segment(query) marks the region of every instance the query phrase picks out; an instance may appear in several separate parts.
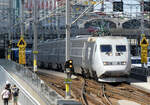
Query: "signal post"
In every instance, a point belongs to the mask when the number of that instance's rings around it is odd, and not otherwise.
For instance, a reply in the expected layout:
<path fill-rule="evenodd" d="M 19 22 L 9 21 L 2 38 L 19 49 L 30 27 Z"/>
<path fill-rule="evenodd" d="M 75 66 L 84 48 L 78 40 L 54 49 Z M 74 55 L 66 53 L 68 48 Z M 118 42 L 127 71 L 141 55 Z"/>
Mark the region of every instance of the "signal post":
<path fill-rule="evenodd" d="M 72 82 L 71 75 L 73 71 L 73 61 L 71 60 L 67 60 L 65 63 L 65 68 L 67 75 L 67 79 L 66 77 L 64 84 L 65 82 L 66 90 L 66 99 L 70 99 L 71 97 L 71 91 L 70 93 L 71 89 L 70 84 L 72 83 L 71 80 Z"/>
<path fill-rule="evenodd" d="M 11 60 L 11 46 L 12 48 L 11 44 L 12 44 L 11 38 L 12 34 L 11 31 L 11 27 L 12 23 L 11 18 L 12 17 L 11 14 L 12 10 L 11 12 L 12 6 L 12 0 L 9 0 L 8 14 L 8 23 L 9 21 L 8 25 L 9 23 L 8 28 L 9 28 L 8 33 L 8 41 L 9 39 L 8 44 L 8 50 L 7 48 L 8 52 L 7 59 L 10 60 Z"/>
<path fill-rule="evenodd" d="M 37 30 L 37 26 L 38 22 L 37 17 L 38 19 L 37 14 L 37 8 L 38 10 L 37 6 L 38 0 L 34 0 L 34 17 L 33 28 L 34 34 L 33 47 L 33 62 L 34 72 L 37 72 L 37 53 L 38 55 L 37 46 L 37 34 L 38 36 Z"/>
<path fill-rule="evenodd" d="M 66 88 L 66 97 L 64 98 L 69 99 L 71 98 L 71 90 L 70 92 L 71 88 L 70 90 L 71 78 L 71 70 L 68 66 L 70 65 L 68 65 L 70 58 L 70 4 L 69 0 L 66 0 L 66 63 L 65 64 L 66 68 L 65 66 L 67 77 L 65 80 Z"/>

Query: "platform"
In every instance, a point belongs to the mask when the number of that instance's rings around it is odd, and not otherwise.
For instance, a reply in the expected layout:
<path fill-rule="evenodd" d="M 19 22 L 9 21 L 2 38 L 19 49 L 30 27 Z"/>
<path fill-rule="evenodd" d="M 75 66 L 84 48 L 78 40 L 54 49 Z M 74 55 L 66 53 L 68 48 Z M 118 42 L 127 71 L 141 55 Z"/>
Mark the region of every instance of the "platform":
<path fill-rule="evenodd" d="M 1 93 L 4 88 L 4 87 L 1 83 L 0 88 L 0 96 L 1 94 Z M 0 98 L 0 105 L 4 105 L 3 102 L 1 95 Z M 10 100 L 9 103 L 9 105 L 13 105 L 13 100 Z M 22 105 L 19 103 L 18 101 L 18 105 Z"/>
<path fill-rule="evenodd" d="M 20 91 L 19 96 L 19 101 L 21 104 L 22 105 L 55 105 L 57 99 L 63 99 L 62 96 L 61 96 L 52 89 L 47 86 L 43 81 L 42 85 L 41 82 L 40 78 L 38 78 L 36 74 L 31 71 L 24 68 L 24 66 L 15 63 L 15 62 L 3 60 L 0 60 L 0 89 L 2 88 L 3 90 L 6 81 L 8 80 L 11 84 L 12 85 L 16 84 L 18 88 L 19 86 Z M 0 105 L 2 104 L 3 105 L 2 98 L 0 101 Z"/>
<path fill-rule="evenodd" d="M 140 82 L 138 83 L 131 83 L 131 86 L 135 87 L 139 89 L 147 92 L 150 93 L 150 83 L 146 82 Z"/>
<path fill-rule="evenodd" d="M 19 103 L 18 101 L 19 105 L 21 105 L 20 102 L 20 101 L 24 103 L 22 104 L 25 105 L 25 103 L 30 103 L 31 100 L 32 102 L 31 98 L 35 101 L 36 101 L 37 105 L 46 105 L 46 104 L 36 92 L 26 83 L 21 79 L 12 73 L 9 75 L 11 75 L 11 79 L 17 81 L 17 85 L 22 86 L 18 88 L 20 89 L 20 91 L 18 99 Z M 25 94 L 25 93 L 29 95 L 30 97 L 27 98 L 30 98 L 28 102 L 26 96 L 25 98 L 23 94 Z M 3 90 L 5 86 L 4 87 L 5 83 L 3 83 L 3 87 L 1 84 L 1 87 L 0 92 L 2 92 L 2 90 Z M 0 98 L 0 105 L 3 105 L 3 101 L 1 97 Z M 13 105 L 13 100 L 10 100 L 9 103 L 9 105 Z M 9 82 L 10 80 L 11 85 L 15 84 L 13 83 L 12 82 L 9 78 L 8 78 L 7 78 Z"/>
<path fill-rule="evenodd" d="M 119 100 L 118 103 L 118 105 L 142 105 L 135 102 L 127 100 Z"/>
<path fill-rule="evenodd" d="M 3 102 L 2 98 L 0 98 L 0 105 L 4 105 Z M 11 102 L 10 100 L 9 105 L 13 105 L 12 100 Z"/>
<path fill-rule="evenodd" d="M 4 105 L 3 102 L 2 98 L 0 96 L 0 105 Z M 9 105 L 13 105 L 13 100 L 10 100 L 9 103 Z M 22 105 L 19 103 L 18 101 L 18 105 Z M 1 92 L 1 91 L 0 90 L 0 92 Z"/>
<path fill-rule="evenodd" d="M 147 81 L 143 81 L 135 79 L 133 79 L 133 78 L 129 80 L 131 86 L 135 87 L 139 89 L 147 92 L 150 93 L 150 77 L 147 77 Z"/>
<path fill-rule="evenodd" d="M 16 78 L 15 79 L 21 86 L 25 88 L 25 89 L 31 96 L 32 97 L 36 100 L 37 100 L 40 105 L 46 105 L 46 104 L 41 98 L 34 90 L 35 89 L 33 89 L 25 82 L 17 76 L 12 73 L 10 74 L 14 77 L 12 78 Z"/>

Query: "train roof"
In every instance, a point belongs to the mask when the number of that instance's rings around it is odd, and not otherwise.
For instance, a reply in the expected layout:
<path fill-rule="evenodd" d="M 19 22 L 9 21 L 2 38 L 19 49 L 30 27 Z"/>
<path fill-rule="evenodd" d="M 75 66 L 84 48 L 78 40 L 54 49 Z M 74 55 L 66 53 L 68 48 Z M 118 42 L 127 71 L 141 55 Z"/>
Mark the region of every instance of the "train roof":
<path fill-rule="evenodd" d="M 102 39 L 103 40 L 107 39 L 105 40 L 116 40 L 117 39 L 122 40 L 126 39 L 126 37 L 118 36 L 103 36 L 97 37 L 93 37 L 90 35 L 79 35 L 75 37 L 71 37 L 70 40 L 87 40 L 89 42 L 95 42 L 97 39 L 100 40 Z M 42 41 L 38 44 L 51 43 L 63 41 L 65 41 L 66 38 L 61 38 L 57 39 L 49 39 L 45 41 Z"/>

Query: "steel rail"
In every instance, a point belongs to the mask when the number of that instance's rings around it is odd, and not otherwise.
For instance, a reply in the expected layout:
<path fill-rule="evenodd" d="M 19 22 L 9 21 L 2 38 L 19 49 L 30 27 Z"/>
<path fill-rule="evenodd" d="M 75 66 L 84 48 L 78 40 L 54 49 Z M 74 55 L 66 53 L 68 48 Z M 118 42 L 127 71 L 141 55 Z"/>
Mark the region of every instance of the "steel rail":
<path fill-rule="evenodd" d="M 109 100 L 105 93 L 105 85 L 103 83 L 102 88 L 103 95 L 105 99 L 109 105 L 112 105 L 111 101 Z"/>
<path fill-rule="evenodd" d="M 86 98 L 84 92 L 85 94 L 85 87 L 86 83 L 85 79 L 81 80 L 83 81 L 82 87 L 81 98 L 83 102 L 84 105 L 89 105 Z"/>

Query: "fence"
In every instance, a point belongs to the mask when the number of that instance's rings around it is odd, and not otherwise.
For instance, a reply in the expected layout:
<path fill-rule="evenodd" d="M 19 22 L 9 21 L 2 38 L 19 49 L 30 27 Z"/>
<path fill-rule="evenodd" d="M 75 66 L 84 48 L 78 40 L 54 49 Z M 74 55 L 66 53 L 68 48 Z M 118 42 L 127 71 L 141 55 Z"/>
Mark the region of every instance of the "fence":
<path fill-rule="evenodd" d="M 134 68 L 130 71 L 133 73 L 134 73 L 145 76 L 150 76 L 150 68 L 145 68 L 137 67 L 135 68 Z"/>
<path fill-rule="evenodd" d="M 21 105 L 40 105 L 26 90 L 10 75 L 2 66 L 1 67 L 0 65 L 1 75 L 2 73 L 4 78 L 5 76 L 5 79 L 3 80 L 7 81 L 5 80 L 9 80 L 12 85 L 14 84 L 18 85 L 16 86 L 19 87 L 20 91 L 19 96 L 19 103 L 21 103 Z M 4 89 L 5 82 L 3 82 L 2 86 Z"/>
<path fill-rule="evenodd" d="M 150 75 L 150 68 L 134 67 L 136 68 L 132 68 L 131 70 L 131 74 L 134 74 L 132 76 L 137 79 L 139 79 L 143 81 L 147 81 L 147 77 L 149 77 Z"/>
<path fill-rule="evenodd" d="M 6 60 L 2 60 L 1 59 L 0 64 L 8 71 L 6 72 L 13 73 L 25 81 L 28 85 L 32 87 L 32 89 L 36 91 L 40 97 L 44 100 L 44 103 L 45 101 L 47 105 L 55 105 L 57 104 L 57 100 L 59 99 L 63 99 L 63 97 L 61 96 L 56 92 L 52 89 L 34 73 L 28 69 L 26 67 L 25 69 L 23 65 L 20 65 L 14 62 Z M 24 104 L 27 105 L 32 105 L 30 104 Z M 34 103 L 33 105 L 35 105 Z M 24 101 L 24 98 L 23 99 Z"/>

